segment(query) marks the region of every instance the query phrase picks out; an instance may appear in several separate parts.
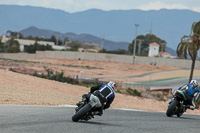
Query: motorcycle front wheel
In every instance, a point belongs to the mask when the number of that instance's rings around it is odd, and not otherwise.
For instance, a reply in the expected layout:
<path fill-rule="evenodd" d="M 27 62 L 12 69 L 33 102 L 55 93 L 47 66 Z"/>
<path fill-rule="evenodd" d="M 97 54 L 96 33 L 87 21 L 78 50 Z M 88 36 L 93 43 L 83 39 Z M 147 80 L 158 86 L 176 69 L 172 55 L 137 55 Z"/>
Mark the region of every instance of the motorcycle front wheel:
<path fill-rule="evenodd" d="M 87 114 L 87 112 L 89 112 L 92 108 L 90 104 L 86 104 L 85 106 L 81 108 L 78 112 L 75 112 L 77 113 L 72 116 L 72 121 L 75 122 L 79 122 L 77 121 L 83 117 L 83 116 Z"/>
<path fill-rule="evenodd" d="M 172 117 L 174 114 L 174 110 L 175 112 L 176 107 L 179 103 L 180 102 L 175 99 L 168 107 L 166 114 L 168 117 Z"/>

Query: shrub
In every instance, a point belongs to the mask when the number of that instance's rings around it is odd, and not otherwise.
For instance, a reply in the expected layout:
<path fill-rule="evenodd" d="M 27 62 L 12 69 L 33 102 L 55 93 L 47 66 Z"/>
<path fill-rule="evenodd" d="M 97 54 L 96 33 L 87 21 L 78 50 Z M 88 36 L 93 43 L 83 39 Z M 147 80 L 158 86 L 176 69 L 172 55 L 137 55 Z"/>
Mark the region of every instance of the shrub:
<path fill-rule="evenodd" d="M 118 90 L 117 88 L 116 93 L 118 93 L 122 94 L 121 90 L 119 88 Z"/>
<path fill-rule="evenodd" d="M 37 43 L 37 42 L 36 40 L 35 44 L 28 46 L 25 47 L 24 51 L 30 53 L 36 53 L 37 49 L 39 51 L 52 50 L 53 50 L 52 46 L 47 44 L 48 45 L 41 45 Z"/>
<path fill-rule="evenodd" d="M 126 90 L 128 94 L 135 96 L 137 96 L 142 97 L 141 93 L 135 89 L 128 88 L 127 90 Z"/>

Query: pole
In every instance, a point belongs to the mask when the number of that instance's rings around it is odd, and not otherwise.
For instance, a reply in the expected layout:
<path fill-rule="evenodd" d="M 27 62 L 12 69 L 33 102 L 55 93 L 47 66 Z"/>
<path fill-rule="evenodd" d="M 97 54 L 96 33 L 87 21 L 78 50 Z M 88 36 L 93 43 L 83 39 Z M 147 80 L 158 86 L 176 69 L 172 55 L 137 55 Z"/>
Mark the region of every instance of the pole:
<path fill-rule="evenodd" d="M 133 65 L 135 62 L 135 58 L 136 46 L 137 33 L 137 28 L 139 25 L 140 24 L 135 24 L 136 27 L 135 38 L 134 46 L 133 51 Z"/>
<path fill-rule="evenodd" d="M 103 51 L 104 39 L 102 36 L 101 43 L 101 48 Z"/>
<path fill-rule="evenodd" d="M 139 46 L 138 51 L 139 56 L 141 52 L 141 45 L 144 40 L 138 39 L 136 40 L 139 41 L 139 45 L 138 43 Z"/>
<path fill-rule="evenodd" d="M 17 35 L 17 39 L 19 39 L 20 26 L 18 24 L 17 26 L 17 30 L 18 28 Z"/>
<path fill-rule="evenodd" d="M 151 95 L 150 90 L 151 86 L 152 76 L 154 69 L 155 64 L 156 66 L 156 58 L 154 57 L 152 64 L 152 70 L 150 76 L 149 86 L 149 90 L 147 94 L 148 96 L 150 92 Z"/>

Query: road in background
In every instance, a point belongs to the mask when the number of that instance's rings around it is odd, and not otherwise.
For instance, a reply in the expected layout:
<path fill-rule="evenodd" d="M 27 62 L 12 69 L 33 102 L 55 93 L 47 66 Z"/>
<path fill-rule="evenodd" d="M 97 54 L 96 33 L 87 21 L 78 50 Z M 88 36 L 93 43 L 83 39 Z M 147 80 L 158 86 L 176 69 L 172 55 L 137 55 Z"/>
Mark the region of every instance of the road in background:
<path fill-rule="evenodd" d="M 4 105 L 0 105 L 0 132 L 3 133 L 62 133 L 66 132 L 67 133 L 103 133 L 101 132 L 108 133 L 166 133 L 177 132 L 175 133 L 190 132 L 199 132 L 200 128 L 199 124 L 200 122 L 200 116 L 196 115 L 186 115 L 184 114 L 181 118 L 173 117 L 172 118 L 166 117 L 165 113 L 161 112 L 132 111 L 119 110 L 111 109 L 105 111 L 102 117 L 98 116 L 90 121 L 86 122 L 77 122 L 77 123 L 70 121 L 74 111 L 74 108 L 66 107 L 56 107 L 38 106 Z"/>
<path fill-rule="evenodd" d="M 179 78 L 177 79 L 167 79 L 158 81 L 144 82 L 133 83 L 129 83 L 127 84 L 136 85 L 147 86 L 159 88 L 170 88 L 177 89 L 187 83 L 188 83 L 189 78 Z M 200 82 L 200 77 L 196 77 L 192 78 L 195 79 Z"/>

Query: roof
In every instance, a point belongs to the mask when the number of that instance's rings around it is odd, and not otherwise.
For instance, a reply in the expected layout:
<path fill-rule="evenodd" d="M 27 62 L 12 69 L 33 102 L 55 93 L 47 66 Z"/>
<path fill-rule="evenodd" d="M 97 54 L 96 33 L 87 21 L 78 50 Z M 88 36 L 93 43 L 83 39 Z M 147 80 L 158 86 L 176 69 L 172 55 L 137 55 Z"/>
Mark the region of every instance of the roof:
<path fill-rule="evenodd" d="M 172 55 L 170 53 L 166 52 L 159 52 L 160 55 Z"/>
<path fill-rule="evenodd" d="M 155 42 L 154 43 L 150 43 L 149 45 L 157 46 L 161 46 Z"/>
<path fill-rule="evenodd" d="M 14 39 L 17 40 L 20 44 L 25 45 L 31 45 L 35 44 L 36 41 L 34 40 L 18 39 Z M 37 41 L 38 44 L 43 45 L 48 45 L 46 44 L 53 46 L 55 45 L 54 42 L 42 41 Z"/>
<path fill-rule="evenodd" d="M 80 46 L 80 48 L 83 48 L 86 49 L 84 48 L 89 49 L 99 49 L 99 45 L 94 43 L 86 43 L 78 42 Z M 67 46 L 70 47 L 72 46 L 72 42 L 67 42 Z"/>

